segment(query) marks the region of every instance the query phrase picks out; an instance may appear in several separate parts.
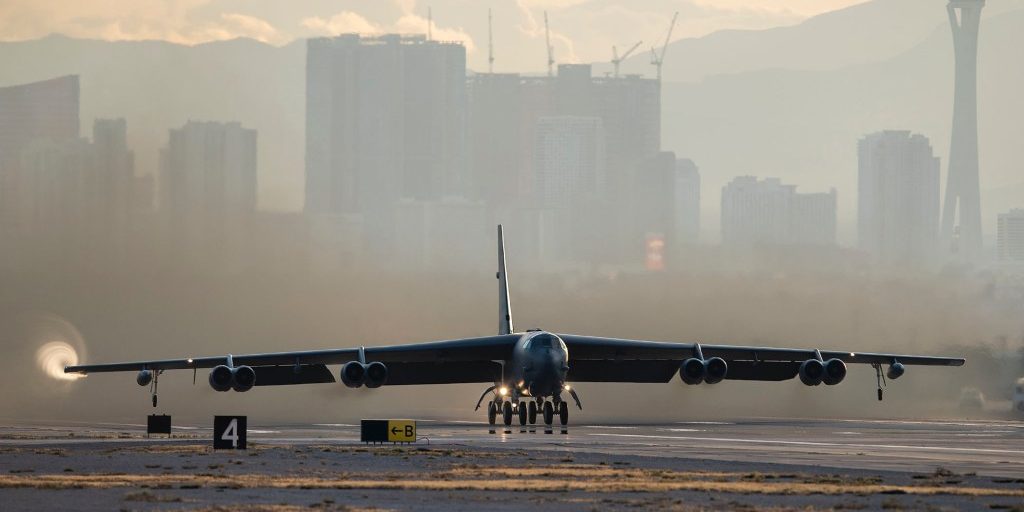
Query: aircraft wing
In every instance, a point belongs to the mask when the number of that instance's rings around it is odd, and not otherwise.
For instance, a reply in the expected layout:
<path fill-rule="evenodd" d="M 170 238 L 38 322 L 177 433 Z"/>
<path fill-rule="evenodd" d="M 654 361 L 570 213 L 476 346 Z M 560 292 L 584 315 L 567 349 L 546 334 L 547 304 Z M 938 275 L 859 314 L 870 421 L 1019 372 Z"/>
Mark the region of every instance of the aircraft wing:
<path fill-rule="evenodd" d="M 330 382 L 336 381 L 325 365 L 342 364 L 363 359 L 367 362 L 379 361 L 386 364 L 389 372 L 388 385 L 494 382 L 496 376 L 500 379 L 501 366 L 496 361 L 509 359 L 518 335 L 501 335 L 388 346 L 232 355 L 231 360 L 235 366 L 251 366 L 257 373 L 256 385 L 273 385 Z M 135 361 L 65 367 L 65 373 L 87 374 L 91 373 L 151 370 L 204 369 L 227 364 L 229 356 L 223 356 Z"/>
<path fill-rule="evenodd" d="M 667 382 L 676 375 L 683 360 L 695 356 L 698 344 L 656 341 L 650 341 L 558 334 L 566 344 L 570 355 L 569 381 L 577 382 Z M 787 348 L 699 344 L 704 358 L 720 357 L 729 364 L 725 379 L 740 380 L 779 381 L 796 378 L 801 363 L 818 355 L 825 360 L 836 358 L 848 364 L 890 364 L 898 362 L 904 365 L 961 366 L 966 362 L 961 358 L 935 357 L 885 353 L 857 352 Z"/>

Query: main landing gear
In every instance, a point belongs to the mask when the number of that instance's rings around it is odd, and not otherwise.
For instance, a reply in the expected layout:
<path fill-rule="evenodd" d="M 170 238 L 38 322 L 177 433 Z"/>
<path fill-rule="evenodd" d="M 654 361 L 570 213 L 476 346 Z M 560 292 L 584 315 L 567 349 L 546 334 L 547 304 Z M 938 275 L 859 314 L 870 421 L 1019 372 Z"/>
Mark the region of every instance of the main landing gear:
<path fill-rule="evenodd" d="M 504 426 L 511 426 L 514 420 L 518 418 L 519 426 L 536 425 L 539 413 L 544 424 L 550 426 L 554 424 L 556 414 L 560 425 L 567 426 L 569 418 L 569 404 L 559 396 L 554 396 L 549 399 L 543 397 L 522 401 L 515 397 L 506 397 L 495 394 L 494 399 L 487 402 L 487 414 L 488 424 L 493 426 L 497 423 L 499 415 Z M 493 386 L 485 391 L 477 405 L 477 409 L 481 405 L 486 394 L 495 390 L 498 386 Z M 569 390 L 578 407 L 582 409 L 579 399 L 574 390 Z"/>
<path fill-rule="evenodd" d="M 494 425 L 498 422 L 499 410 L 502 423 L 506 426 L 511 426 L 514 420 L 518 419 L 519 425 L 524 426 L 528 424 L 533 425 L 537 423 L 539 413 L 544 424 L 549 426 L 554 424 L 556 414 L 560 425 L 564 426 L 568 424 L 569 416 L 569 410 L 568 403 L 564 401 L 537 400 L 528 402 L 523 401 L 513 406 L 513 401 L 489 401 L 487 407 L 487 417 L 489 425 Z"/>

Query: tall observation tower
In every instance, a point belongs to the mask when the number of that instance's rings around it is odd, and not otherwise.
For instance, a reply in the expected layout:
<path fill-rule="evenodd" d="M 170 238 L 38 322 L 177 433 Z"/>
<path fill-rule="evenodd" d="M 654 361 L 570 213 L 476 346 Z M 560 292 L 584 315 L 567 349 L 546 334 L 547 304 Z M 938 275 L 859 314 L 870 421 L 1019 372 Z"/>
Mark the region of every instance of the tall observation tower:
<path fill-rule="evenodd" d="M 947 8 L 952 31 L 955 54 L 955 85 L 951 143 L 945 201 L 942 216 L 943 252 L 967 261 L 976 259 L 981 254 L 982 236 L 980 205 L 977 121 L 977 49 L 981 10 L 985 4 L 985 0 L 950 0 Z"/>

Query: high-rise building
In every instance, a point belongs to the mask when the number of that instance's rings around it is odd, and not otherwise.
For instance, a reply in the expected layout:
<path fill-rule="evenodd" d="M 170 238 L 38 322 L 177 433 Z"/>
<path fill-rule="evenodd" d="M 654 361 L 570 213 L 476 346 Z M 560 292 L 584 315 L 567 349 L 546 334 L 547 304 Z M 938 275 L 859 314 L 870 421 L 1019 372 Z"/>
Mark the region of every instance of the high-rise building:
<path fill-rule="evenodd" d="M 947 9 L 952 31 L 955 59 L 955 80 L 951 143 L 945 201 L 942 213 L 942 237 L 943 253 L 969 261 L 977 258 L 981 254 L 982 244 L 977 121 L 977 51 L 981 12 L 986 0 L 950 0 Z"/>
<path fill-rule="evenodd" d="M 388 35 L 371 37 L 347 34 L 336 37 L 310 39 L 307 44 L 306 101 L 306 212 L 313 214 L 336 214 L 357 213 L 367 215 L 371 229 L 389 228 L 390 223 L 375 222 L 382 216 L 390 216 L 400 198 L 428 200 L 467 193 L 466 88 L 465 49 L 460 43 L 428 40 L 422 36 Z"/>
<path fill-rule="evenodd" d="M 394 253 L 395 261 L 403 268 L 432 267 L 436 270 L 477 269 L 489 268 L 488 262 L 481 258 L 479 248 L 490 237 L 493 226 L 488 222 L 484 204 L 480 201 L 473 201 L 462 198 L 445 198 L 439 201 L 425 201 L 408 199 L 400 201 L 396 213 L 396 238 L 402 240 L 402 250 Z"/>
<path fill-rule="evenodd" d="M 915 267 L 934 261 L 938 245 L 939 205 L 939 159 L 934 156 L 929 140 L 921 134 L 912 134 L 908 131 L 884 131 L 865 136 L 858 144 L 859 165 L 858 178 L 858 238 L 860 248 L 884 263 Z"/>
<path fill-rule="evenodd" d="M 51 141 L 73 140 L 79 138 L 79 78 L 71 75 L 33 83 L 0 88 L 0 225 L 5 224 L 9 226 L 18 222 L 14 217 L 13 209 L 20 194 L 18 179 L 22 153 L 34 139 L 47 139 Z"/>
<path fill-rule="evenodd" d="M 701 178 L 699 169 L 693 161 L 682 157 L 676 161 L 675 169 L 674 192 L 675 245 L 678 246 L 694 244 L 698 242 L 700 229 L 701 193 Z"/>
<path fill-rule="evenodd" d="M 790 212 L 791 217 L 790 232 L 790 243 L 797 245 L 830 246 L 835 244 L 836 240 L 837 193 L 834 188 L 827 192 L 815 193 L 795 193 L 791 199 Z"/>
<path fill-rule="evenodd" d="M 660 152 L 640 163 L 632 190 L 632 203 L 630 207 L 635 224 L 632 228 L 631 246 L 636 249 L 634 253 L 639 254 L 647 240 L 654 237 L 663 242 L 670 256 L 682 248 L 697 242 L 700 222 L 700 176 L 697 166 L 690 159 L 677 159 L 674 152 Z"/>
<path fill-rule="evenodd" d="M 89 183 L 94 171 L 89 142 L 84 139 L 61 139 L 35 138 L 21 149 L 16 179 L 19 187 L 19 192 L 12 206 L 17 223 L 12 232 L 17 234 L 19 243 L 18 251 L 24 254 L 32 254 L 50 264 L 63 264 L 62 257 L 67 256 L 77 260 L 80 256 L 81 240 L 89 213 L 89 205 L 98 198 L 91 197 Z"/>
<path fill-rule="evenodd" d="M 1013 209 L 1008 212 L 999 214 L 997 226 L 997 254 L 999 262 L 1008 262 L 1019 263 L 1024 262 L 1024 209 Z"/>
<path fill-rule="evenodd" d="M 469 168 L 470 198 L 479 199 L 494 207 L 506 207 L 514 204 L 527 194 L 531 187 L 526 181 L 530 174 L 534 126 L 539 112 L 545 109 L 530 108 L 529 91 L 519 74 L 499 74 L 487 73 L 471 75 L 468 80 L 469 149 L 470 159 Z"/>
<path fill-rule="evenodd" d="M 541 118 L 537 121 L 534 170 L 536 174 L 536 190 L 542 205 L 550 207 L 561 207 L 577 201 L 601 197 L 605 191 L 605 138 L 601 119 L 596 117 L 557 116 Z"/>
<path fill-rule="evenodd" d="M 536 161 L 534 143 L 538 118 L 547 117 L 591 117 L 601 119 L 604 133 L 604 167 L 607 171 L 607 191 L 629 194 L 638 164 L 660 152 L 660 95 L 657 81 L 633 75 L 621 77 L 593 77 L 590 64 L 562 64 L 554 77 L 527 77 L 514 74 L 477 74 L 469 78 L 470 139 L 473 153 L 471 173 L 478 182 L 480 197 L 489 201 L 495 196 L 498 201 L 535 203 L 541 193 L 532 186 L 538 181 L 532 166 Z"/>
<path fill-rule="evenodd" d="M 193 263 L 222 263 L 244 246 L 246 225 L 250 221 L 257 205 L 257 130 L 243 128 L 238 122 L 203 122 L 189 121 L 182 128 L 169 130 L 168 146 L 161 150 L 160 187 L 160 209 L 167 222 L 167 234 L 174 245 Z"/>
<path fill-rule="evenodd" d="M 796 193 L 796 186 L 783 184 L 778 178 L 767 178 L 760 180 L 752 176 L 741 176 L 734 179 L 722 189 L 722 241 L 724 245 L 746 247 L 757 245 L 833 245 L 835 241 L 836 211 L 836 193 L 834 189 L 827 193 L 809 194 Z"/>
<path fill-rule="evenodd" d="M 16 200 L 10 207 L 17 221 L 13 232 L 18 237 L 19 253 L 33 255 L 37 264 L 48 258 L 52 264 L 74 263 L 91 266 L 118 265 L 125 261 L 134 214 L 146 207 L 137 195 L 139 184 L 134 174 L 133 154 L 126 145 L 126 125 L 123 119 L 111 120 L 97 120 L 94 124 L 92 143 L 83 138 L 34 138 L 21 149 L 16 178 L 20 190 Z"/>
<path fill-rule="evenodd" d="M 134 172 L 134 153 L 127 147 L 127 125 L 124 118 L 117 119 L 98 119 L 94 121 L 92 146 L 94 161 L 94 173 L 90 176 L 91 186 L 96 192 L 92 198 L 93 203 L 90 207 L 98 227 L 97 237 L 107 241 L 103 245 L 108 246 L 118 258 L 125 254 L 125 245 L 132 221 L 133 215 L 148 209 L 148 198 L 139 193 L 137 179 Z"/>

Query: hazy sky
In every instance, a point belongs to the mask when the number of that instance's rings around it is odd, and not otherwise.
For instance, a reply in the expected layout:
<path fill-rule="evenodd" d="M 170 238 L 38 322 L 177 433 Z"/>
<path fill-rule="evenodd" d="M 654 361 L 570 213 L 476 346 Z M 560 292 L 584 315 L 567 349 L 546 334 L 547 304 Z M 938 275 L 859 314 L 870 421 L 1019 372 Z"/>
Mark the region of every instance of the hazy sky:
<path fill-rule="evenodd" d="M 604 61 L 610 58 L 612 44 L 622 50 L 643 39 L 645 52 L 663 40 L 673 10 L 681 13 L 673 39 L 698 36 L 728 28 L 762 28 L 791 24 L 813 15 L 859 3 L 865 0 L 374 0 L 156 0 L 3 0 L 0 4 L 0 40 L 11 41 L 38 38 L 54 32 L 77 37 L 117 40 L 159 39 L 188 44 L 246 36 L 274 44 L 284 44 L 296 38 L 340 33 L 425 32 L 428 5 L 433 9 L 435 38 L 463 40 L 469 50 L 470 68 L 483 69 L 486 65 L 487 41 L 487 8 L 494 9 L 495 71 L 536 71 L 545 67 L 543 12 L 548 10 L 557 62 Z"/>

